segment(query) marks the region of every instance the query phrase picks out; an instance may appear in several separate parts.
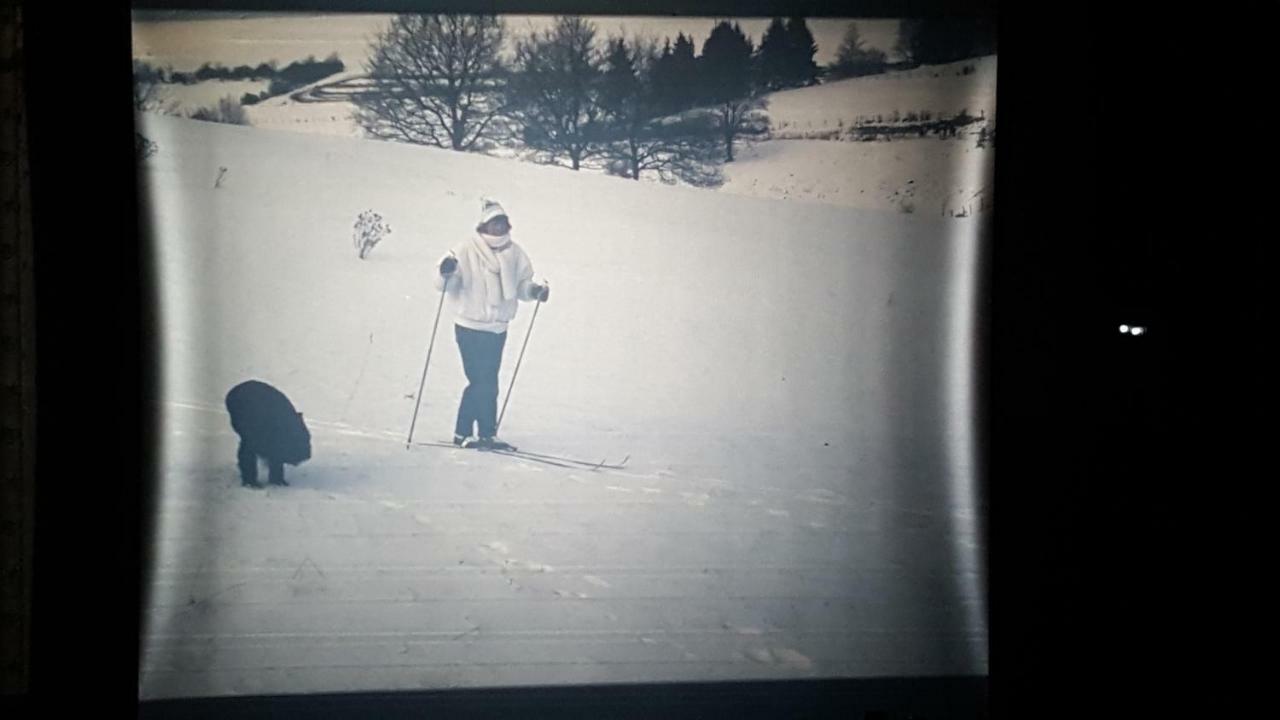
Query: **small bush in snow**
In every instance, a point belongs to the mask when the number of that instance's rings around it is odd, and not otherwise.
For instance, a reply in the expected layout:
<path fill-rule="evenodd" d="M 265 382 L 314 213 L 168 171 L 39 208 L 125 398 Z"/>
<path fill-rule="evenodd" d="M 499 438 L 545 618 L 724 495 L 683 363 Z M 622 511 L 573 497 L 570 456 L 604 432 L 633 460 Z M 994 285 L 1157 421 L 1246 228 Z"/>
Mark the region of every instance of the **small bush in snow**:
<path fill-rule="evenodd" d="M 391 228 L 384 221 L 381 215 L 370 210 L 365 210 L 358 215 L 354 227 L 353 235 L 354 245 L 357 250 L 359 259 L 365 259 L 372 250 L 385 236 L 391 232 Z"/>
<path fill-rule="evenodd" d="M 221 98 L 216 106 L 208 108 L 200 108 L 190 115 L 192 119 L 240 125 L 248 125 L 248 118 L 241 103 L 230 97 Z"/>
<path fill-rule="evenodd" d="M 137 160 L 140 161 L 150 157 L 158 152 L 158 145 L 141 134 L 135 131 L 135 148 Z"/>
<path fill-rule="evenodd" d="M 978 133 L 977 144 L 977 148 L 994 148 L 995 144 L 995 125 L 993 123 L 988 126 L 982 127 Z"/>

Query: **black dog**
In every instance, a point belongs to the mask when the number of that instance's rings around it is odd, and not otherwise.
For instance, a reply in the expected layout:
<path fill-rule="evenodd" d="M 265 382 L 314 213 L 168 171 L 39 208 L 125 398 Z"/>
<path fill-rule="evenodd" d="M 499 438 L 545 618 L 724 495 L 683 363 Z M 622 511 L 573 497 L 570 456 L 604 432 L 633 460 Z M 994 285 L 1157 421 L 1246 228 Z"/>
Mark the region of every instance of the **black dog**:
<path fill-rule="evenodd" d="M 259 488 L 257 458 L 262 457 L 269 465 L 269 483 L 285 486 L 283 464 L 298 465 L 311 457 L 310 435 L 304 423 L 302 413 L 297 412 L 285 395 L 271 385 L 251 379 L 238 385 L 229 391 L 226 397 L 226 404 L 234 431 L 240 436 L 237 458 L 243 486 Z"/>

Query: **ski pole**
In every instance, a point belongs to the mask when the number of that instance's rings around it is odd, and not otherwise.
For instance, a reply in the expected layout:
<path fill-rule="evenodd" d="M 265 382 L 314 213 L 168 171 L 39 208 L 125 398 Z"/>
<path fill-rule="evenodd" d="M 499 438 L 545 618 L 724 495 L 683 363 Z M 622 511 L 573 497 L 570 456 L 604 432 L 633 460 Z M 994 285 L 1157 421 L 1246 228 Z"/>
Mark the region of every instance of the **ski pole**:
<path fill-rule="evenodd" d="M 503 403 L 502 408 L 495 425 L 495 434 L 501 425 L 510 396 L 513 390 L 516 379 L 525 351 L 527 347 L 538 312 L 543 302 L 539 300 L 535 308 L 517 363 L 513 372 L 513 376 Z"/>
<path fill-rule="evenodd" d="M 410 448 L 418 414 L 426 377 L 433 349 L 439 322 L 443 307 L 445 296 L 447 292 L 449 278 L 446 278 L 442 291 L 429 346 L 428 353 L 421 379 L 419 389 L 415 399 L 415 407 L 406 445 L 406 449 Z"/>

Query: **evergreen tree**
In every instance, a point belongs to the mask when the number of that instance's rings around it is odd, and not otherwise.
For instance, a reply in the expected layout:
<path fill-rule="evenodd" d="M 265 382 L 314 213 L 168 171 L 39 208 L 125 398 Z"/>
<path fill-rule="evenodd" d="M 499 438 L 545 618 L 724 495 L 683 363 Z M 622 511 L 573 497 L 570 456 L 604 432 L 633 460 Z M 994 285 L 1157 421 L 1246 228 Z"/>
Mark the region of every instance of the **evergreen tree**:
<path fill-rule="evenodd" d="M 701 93 L 698 74 L 698 67 L 695 56 L 693 39 L 680 32 L 672 49 L 671 69 L 673 82 L 670 94 L 676 112 L 699 104 Z"/>
<path fill-rule="evenodd" d="M 866 48 L 855 23 L 850 23 L 846 31 L 834 62 L 831 67 L 831 76 L 835 78 L 855 77 L 884 72 L 887 65 L 887 57 L 883 51 L 873 48 Z"/>
<path fill-rule="evenodd" d="M 818 67 L 814 59 L 817 52 L 816 42 L 803 17 L 792 17 L 787 20 L 785 31 L 788 58 L 786 74 L 788 86 L 807 86 L 817 83 Z"/>
<path fill-rule="evenodd" d="M 913 64 L 940 64 L 996 53 L 996 27 L 993 20 L 986 18 L 931 18 L 901 20 L 897 50 Z"/>
<path fill-rule="evenodd" d="M 733 162 L 735 141 L 739 136 L 763 133 L 768 126 L 758 111 L 764 108 L 764 101 L 758 98 L 753 76 L 752 44 L 737 24 L 731 26 L 726 20 L 715 26 L 704 45 L 700 59 L 701 76 L 708 100 L 715 105 L 719 133 L 723 139 L 726 162 Z"/>
<path fill-rule="evenodd" d="M 660 55 L 654 42 L 638 39 L 629 45 L 621 38 L 613 38 L 608 42 L 599 96 L 608 120 L 607 141 L 604 152 L 609 161 L 607 168 L 610 173 L 637 180 L 646 172 L 655 172 L 665 183 L 680 179 L 695 185 L 712 185 L 720 181 L 718 165 L 714 159 L 716 136 L 704 118 L 665 118 L 654 80 L 661 76 L 661 59 L 670 56 L 670 44 Z"/>
<path fill-rule="evenodd" d="M 726 21 L 715 26 L 703 46 L 699 61 L 702 86 L 707 102 L 720 103 L 749 96 L 753 93 L 752 71 L 752 44 L 737 25 L 731 25 Z"/>
<path fill-rule="evenodd" d="M 774 18 L 763 36 L 758 53 L 759 81 L 762 87 L 772 90 L 786 87 L 790 78 L 789 66 L 792 54 L 789 48 L 786 28 L 781 18 Z"/>

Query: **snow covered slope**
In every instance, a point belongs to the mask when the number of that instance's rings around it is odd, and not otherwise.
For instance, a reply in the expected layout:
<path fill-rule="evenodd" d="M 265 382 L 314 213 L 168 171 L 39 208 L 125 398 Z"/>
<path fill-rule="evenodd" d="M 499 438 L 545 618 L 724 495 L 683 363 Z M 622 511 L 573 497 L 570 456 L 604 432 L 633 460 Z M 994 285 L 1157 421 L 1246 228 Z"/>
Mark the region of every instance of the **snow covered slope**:
<path fill-rule="evenodd" d="M 488 157 L 394 144 L 141 115 L 141 130 L 160 146 L 142 177 L 159 258 L 165 405 L 159 568 L 145 642 L 142 696 L 690 679 L 982 673 L 987 665 L 973 490 L 972 337 L 979 221 L 672 188 Z M 578 472 L 463 451 L 403 447 L 439 296 L 428 284 L 435 260 L 474 227 L 481 193 L 497 197 L 513 217 L 514 233 L 554 292 L 540 312 L 501 435 L 531 449 L 601 458 L 633 455 L 625 473 Z M 230 386 L 249 377 L 275 383 L 304 412 L 314 436 L 314 459 L 288 472 L 292 487 L 256 493 L 237 487 L 234 437 L 220 402 Z M 447 437 L 464 381 L 446 310 L 417 420 L 419 439 Z M 352 246 L 352 223 L 364 208 L 382 213 L 393 233 L 362 262 Z M 526 304 L 512 326 L 502 377 L 504 392 L 534 309 Z"/>
<path fill-rule="evenodd" d="M 900 117 L 912 113 L 931 112 L 935 117 L 952 116 L 966 110 L 970 115 L 993 118 L 996 112 L 997 57 L 990 56 L 940 65 L 923 66 L 908 70 L 835 81 L 811 87 L 776 92 L 769 95 L 768 115 L 776 134 L 816 132 L 850 126 L 859 120 L 881 116 L 888 121 L 896 112 Z"/>

